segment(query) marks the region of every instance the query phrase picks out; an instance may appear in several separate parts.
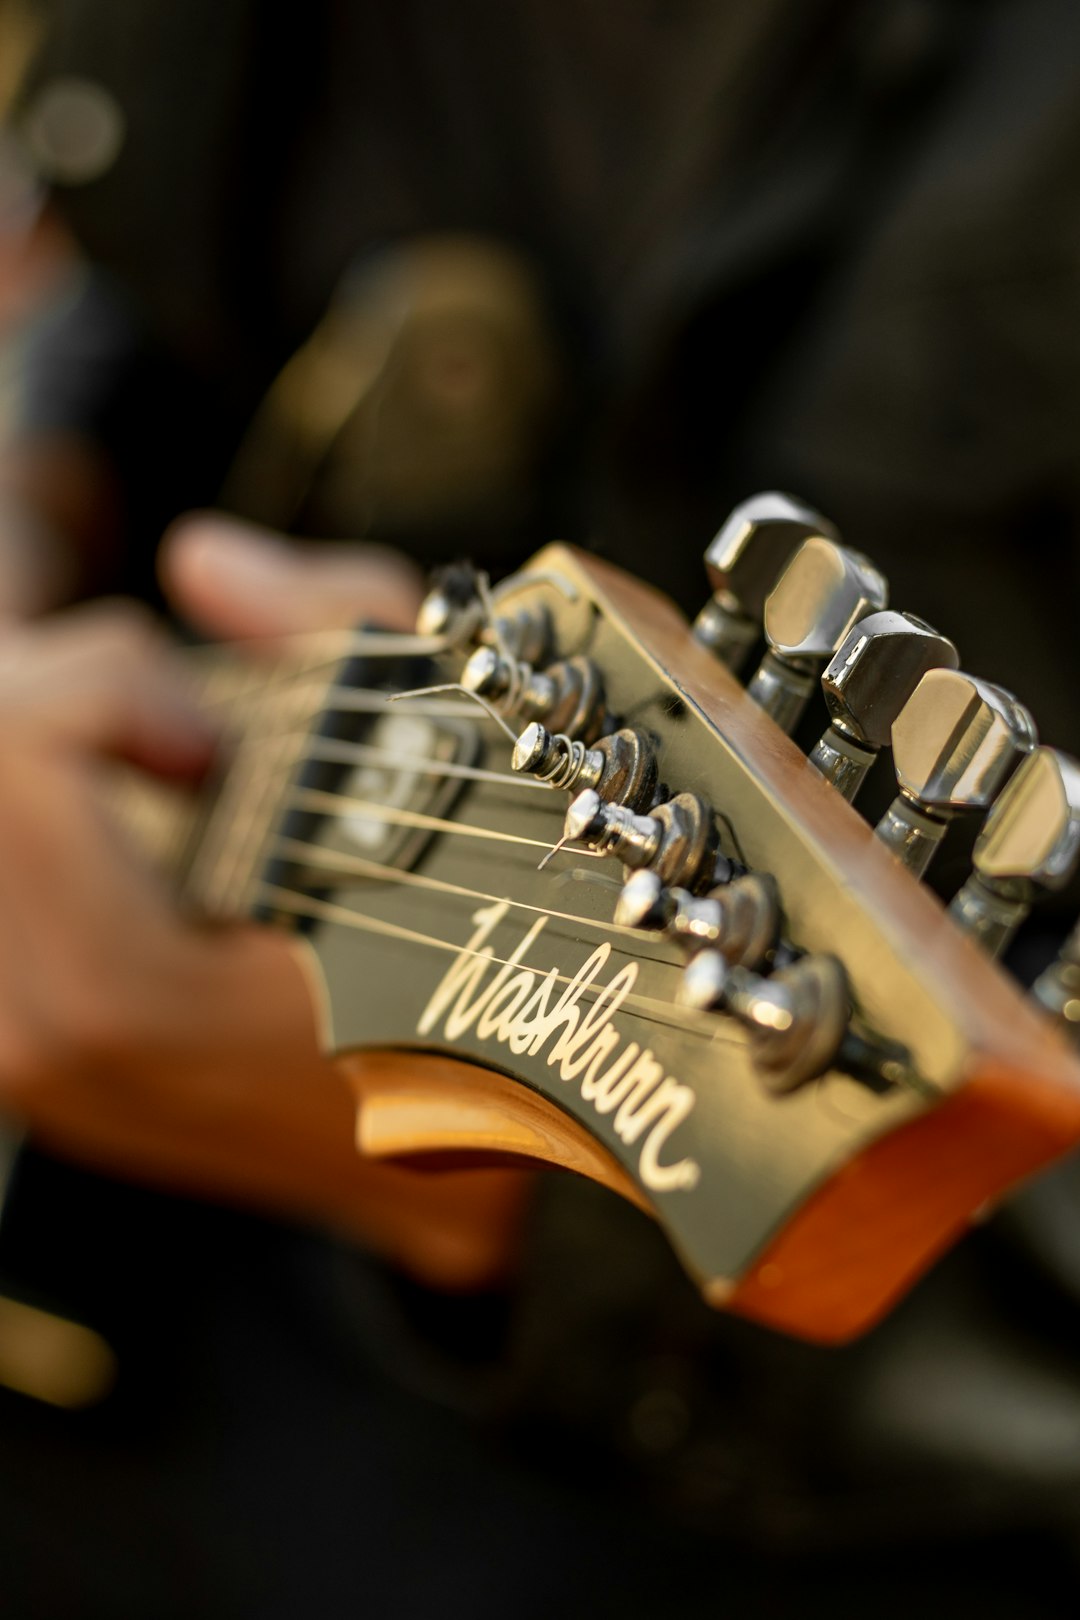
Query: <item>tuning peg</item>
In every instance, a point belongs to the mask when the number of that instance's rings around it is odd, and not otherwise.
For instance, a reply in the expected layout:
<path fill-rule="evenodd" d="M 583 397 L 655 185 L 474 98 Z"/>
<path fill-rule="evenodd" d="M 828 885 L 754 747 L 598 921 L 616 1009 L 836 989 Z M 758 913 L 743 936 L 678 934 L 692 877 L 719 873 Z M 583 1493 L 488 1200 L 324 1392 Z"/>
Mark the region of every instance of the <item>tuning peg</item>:
<path fill-rule="evenodd" d="M 916 876 L 924 874 L 953 816 L 964 811 L 985 811 L 1037 742 L 1036 726 L 1028 710 L 1003 688 L 961 672 L 938 667 L 924 675 L 892 727 L 892 749 L 900 793 L 875 830 L 881 839 Z"/>
<path fill-rule="evenodd" d="M 500 713 L 521 720 L 542 719 L 554 730 L 590 743 L 611 727 L 606 710 L 603 680 L 593 660 L 575 656 L 551 665 L 543 672 L 534 671 L 527 663 L 503 657 L 496 649 L 482 645 L 469 657 L 462 672 L 460 685 L 467 691 L 489 700 Z"/>
<path fill-rule="evenodd" d="M 614 921 L 622 926 L 654 930 L 682 943 L 687 949 L 716 948 L 728 962 L 755 968 L 767 960 L 777 943 L 780 919 L 779 897 L 775 881 L 767 874 L 747 873 L 697 899 L 683 888 L 666 887 L 656 871 L 638 870 L 627 880 L 617 904 Z"/>
<path fill-rule="evenodd" d="M 973 855 L 974 871 L 954 898 L 950 908 L 957 921 L 995 957 L 1004 951 L 1034 902 L 1066 885 L 1080 858 L 1080 767 L 1072 759 L 1050 748 L 1040 747 L 1023 760 L 993 805 L 978 838 Z"/>
<path fill-rule="evenodd" d="M 753 1059 L 772 1090 L 786 1093 L 824 1074 L 836 1062 L 848 1034 L 850 1010 L 847 974 L 837 957 L 812 953 L 767 977 L 729 962 L 719 950 L 705 950 L 696 955 L 685 969 L 678 999 L 685 1005 L 701 1011 L 723 1010 L 733 1016 L 748 1033 Z"/>
<path fill-rule="evenodd" d="M 712 812 L 706 803 L 694 793 L 681 793 L 655 807 L 649 815 L 639 815 L 622 806 L 604 803 L 594 789 L 581 791 L 568 808 L 560 846 L 577 843 L 597 853 L 614 855 L 631 869 L 652 868 L 664 883 L 693 887 L 701 880 L 713 881 L 716 868 L 716 833 Z"/>
<path fill-rule="evenodd" d="M 450 645 L 465 645 L 474 638 L 484 619 L 483 604 L 477 588 L 475 569 L 468 565 L 454 564 L 437 571 L 433 577 L 431 587 L 421 603 L 416 620 L 417 633 L 425 636 L 444 637 Z"/>
<path fill-rule="evenodd" d="M 737 671 L 760 635 L 765 600 L 800 543 L 818 535 L 838 542 L 839 536 L 833 525 L 807 505 L 777 491 L 753 495 L 735 507 L 705 551 L 705 567 L 713 593 L 694 624 L 694 636 L 732 670 Z"/>
<path fill-rule="evenodd" d="M 658 765 L 652 740 L 642 731 L 630 726 L 601 737 L 592 749 L 562 733 L 552 733 L 538 722 L 531 722 L 521 733 L 514 746 L 511 763 L 514 772 L 532 776 L 557 788 L 575 792 L 592 787 L 604 802 L 623 804 L 636 811 L 648 810 L 656 801 L 658 786 Z"/>
<path fill-rule="evenodd" d="M 1055 1019 L 1074 1044 L 1080 1047 L 1080 921 L 1071 931 L 1057 957 L 1035 981 L 1032 987 L 1032 995 Z"/>
<path fill-rule="evenodd" d="M 958 653 L 953 643 L 914 615 L 885 610 L 860 619 L 851 629 L 820 678 L 832 722 L 809 756 L 810 762 L 850 801 L 854 799 L 874 758 L 889 743 L 892 724 L 924 674 L 933 667 L 958 668 Z"/>
<path fill-rule="evenodd" d="M 468 564 L 451 564 L 435 573 L 431 587 L 418 609 L 416 628 L 419 635 L 443 638 L 449 647 L 462 648 L 479 643 L 494 646 L 531 665 L 542 661 L 551 653 L 552 627 L 550 612 L 542 603 L 520 608 L 516 612 L 496 616 L 489 622 L 476 571 Z"/>
<path fill-rule="evenodd" d="M 886 606 L 888 585 L 876 568 L 862 555 L 827 538 L 810 538 L 800 546 L 764 605 L 764 627 L 769 649 L 748 687 L 749 694 L 787 732 L 794 730 L 811 694 L 816 668 L 835 654 L 852 626 L 861 618 Z"/>

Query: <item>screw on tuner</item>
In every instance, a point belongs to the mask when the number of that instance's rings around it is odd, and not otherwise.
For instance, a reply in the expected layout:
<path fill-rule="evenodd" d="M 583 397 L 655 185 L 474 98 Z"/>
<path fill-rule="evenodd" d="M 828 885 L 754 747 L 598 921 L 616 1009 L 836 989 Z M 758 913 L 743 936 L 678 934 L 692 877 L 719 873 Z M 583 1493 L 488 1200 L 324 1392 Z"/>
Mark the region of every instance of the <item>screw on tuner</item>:
<path fill-rule="evenodd" d="M 507 614 L 492 614 L 485 598 L 486 587 L 475 569 L 466 564 L 453 564 L 437 571 L 418 611 L 416 630 L 419 635 L 443 638 L 447 647 L 462 650 L 475 645 L 493 646 L 531 665 L 544 662 L 551 654 L 553 631 L 550 613 L 542 603 Z"/>
<path fill-rule="evenodd" d="M 603 801 L 623 805 L 637 811 L 650 809 L 658 798 L 658 769 L 655 748 L 650 737 L 638 728 L 625 727 L 601 737 L 593 748 L 563 733 L 553 734 L 535 720 L 523 730 L 514 746 L 511 763 L 514 772 L 533 776 L 553 787 L 575 792 L 592 788 Z"/>
<path fill-rule="evenodd" d="M 659 874 L 647 869 L 634 872 L 623 886 L 614 919 L 621 926 L 656 931 L 678 942 L 689 952 L 705 949 L 720 950 L 728 962 L 758 968 L 773 955 L 779 939 L 780 907 L 777 886 L 769 874 L 745 873 L 697 898 L 682 888 L 665 886 Z"/>
<path fill-rule="evenodd" d="M 702 798 L 692 793 L 679 793 L 659 804 L 647 816 L 635 813 L 625 806 L 605 803 L 594 789 L 585 789 L 573 800 L 566 813 L 563 836 L 551 854 L 568 845 L 580 845 L 594 853 L 617 857 L 631 870 L 647 868 L 657 873 L 664 883 L 691 887 L 718 882 L 717 834 L 712 811 Z M 733 868 L 720 856 L 721 879 Z"/>
<path fill-rule="evenodd" d="M 482 645 L 469 657 L 462 672 L 460 685 L 466 692 L 486 699 L 503 715 L 520 721 L 541 720 L 557 732 L 590 744 L 613 726 L 607 711 L 603 679 L 594 661 L 577 655 L 549 665 L 545 671 L 537 671 L 525 662 L 506 657 L 494 648 Z"/>

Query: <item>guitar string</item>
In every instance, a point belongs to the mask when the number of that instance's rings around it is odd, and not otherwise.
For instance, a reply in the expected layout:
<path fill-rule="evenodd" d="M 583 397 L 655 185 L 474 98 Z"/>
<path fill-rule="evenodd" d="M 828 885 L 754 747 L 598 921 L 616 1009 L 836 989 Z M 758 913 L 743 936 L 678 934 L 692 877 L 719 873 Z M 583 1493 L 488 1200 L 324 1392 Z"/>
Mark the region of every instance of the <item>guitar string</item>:
<path fill-rule="evenodd" d="M 399 713 L 434 718 L 460 719 L 488 725 L 496 723 L 475 704 L 427 703 L 408 697 L 397 699 L 391 707 L 391 700 L 395 695 L 386 689 L 333 686 L 319 689 L 318 697 L 309 713 L 311 717 L 321 713 L 350 712 L 384 714 Z M 243 697 L 262 697 L 275 689 L 272 683 L 265 681 L 253 684 L 247 692 L 224 694 L 210 701 L 224 705 L 229 702 L 238 706 Z M 281 683 L 282 687 L 295 683 L 291 675 Z M 268 718 L 272 725 L 274 718 L 271 714 Z"/>
<path fill-rule="evenodd" d="M 633 928 L 610 921 L 582 916 L 488 892 L 345 852 L 340 852 L 319 844 L 281 834 L 272 841 L 271 853 L 292 854 L 305 858 L 313 865 L 343 876 L 356 875 L 490 903 L 505 902 L 514 908 L 631 939 L 640 945 L 651 939 L 659 943 L 664 938 L 658 931 Z"/>
<path fill-rule="evenodd" d="M 328 810 L 336 819 L 356 812 L 395 824 L 550 850 L 548 842 L 426 815 L 335 792 L 294 788 L 286 797 L 298 807 Z M 480 957 L 502 966 L 514 966 L 509 961 L 382 920 L 368 917 L 343 907 L 261 880 L 256 887 L 259 894 L 298 914 L 334 920 L 346 926 L 454 953 Z M 705 1014 L 674 1014 L 669 1004 L 632 992 L 626 1002 L 644 1010 L 642 1015 L 665 1027 L 678 1029 L 703 1038 L 745 1045 L 745 1036 Z M 376 689 L 334 686 L 321 693 L 312 713 L 332 711 L 379 712 L 387 710 L 391 695 Z M 636 931 L 567 913 L 510 900 L 510 905 L 572 923 L 632 936 Z M 424 886 L 495 903 L 501 898 L 417 874 L 405 874 L 394 868 L 383 869 L 399 878 L 422 879 Z M 482 780 L 546 788 L 550 784 L 536 783 L 504 772 L 480 772 L 478 768 L 460 767 L 435 774 L 466 775 Z M 444 717 L 453 712 L 474 722 L 498 723 L 493 716 L 479 713 L 473 705 L 421 705 L 431 717 Z M 340 748 L 352 746 L 352 758 L 401 764 L 400 756 L 367 745 L 336 745 Z M 292 670 L 280 677 L 281 684 L 294 683 L 340 660 L 329 657 L 323 664 Z M 420 769 L 452 764 L 421 756 Z M 382 641 L 378 656 L 401 656 L 401 648 L 392 650 Z M 417 713 L 417 700 L 405 698 L 402 713 Z M 294 758 L 286 762 L 274 761 L 278 769 L 292 769 L 298 761 Z M 575 979 L 556 973 L 556 982 L 571 985 Z M 275 737 L 277 742 L 292 740 L 296 731 Z M 279 844 L 295 847 L 299 841 L 280 839 Z M 266 694 L 267 682 L 258 683 L 259 696 Z M 334 746 L 332 739 L 318 739 L 318 744 Z M 305 853 L 320 850 L 320 846 L 306 846 Z M 595 855 L 589 851 L 577 851 L 577 855 Z M 229 694 L 227 701 L 235 701 L 236 694 Z M 381 863 L 366 863 L 371 868 Z"/>
<path fill-rule="evenodd" d="M 258 811 L 267 805 L 273 788 L 282 789 L 312 741 L 308 732 L 296 727 L 295 701 L 291 712 L 292 729 L 261 732 L 251 726 L 241 741 L 238 759 L 258 748 L 261 757 L 246 761 L 246 771 L 237 788 L 247 796 L 247 813 L 242 817 L 233 815 L 233 828 L 215 841 L 221 847 L 201 853 L 193 882 L 203 881 L 206 894 L 227 895 L 231 886 L 243 885 L 244 854 L 253 854 L 262 844 Z M 317 807 L 334 809 L 336 800 L 347 810 L 361 808 L 372 815 L 406 824 L 408 817 L 419 813 L 400 810 L 391 818 L 389 808 L 327 791 Z M 522 841 L 518 835 L 498 834 L 491 830 L 430 818 L 410 824 L 498 841 Z M 504 773 L 490 772 L 477 779 L 520 785 L 523 779 Z M 347 697 L 359 696 L 366 702 L 376 698 L 383 707 L 386 695 L 346 690 Z M 418 763 L 426 770 L 452 762 L 433 762 L 428 755 L 420 755 Z M 361 749 L 368 745 L 336 745 L 332 739 L 321 739 L 331 752 L 336 747 Z M 325 710 L 325 699 L 321 694 L 311 712 Z M 534 847 L 548 849 L 550 845 L 539 840 L 529 840 Z M 468 708 L 470 721 L 481 717 L 477 710 Z M 317 790 L 294 788 L 293 793 Z M 404 763 L 400 757 L 393 756 L 395 764 Z M 447 769 L 447 776 L 458 772 Z"/>
<path fill-rule="evenodd" d="M 350 763 L 368 763 L 406 769 L 417 774 L 474 780 L 547 792 L 552 791 L 552 784 L 526 775 L 496 771 L 449 761 L 438 761 L 423 755 L 403 756 L 395 751 L 366 744 L 351 743 L 313 736 L 306 756 L 331 762 Z"/>
<path fill-rule="evenodd" d="M 448 819 L 331 791 L 299 787 L 285 791 L 283 804 L 325 811 L 338 820 L 356 812 L 398 825 L 408 826 L 460 836 L 481 838 L 488 841 L 528 846 L 548 851 L 551 847 L 550 842 L 464 822 L 455 822 Z"/>
<path fill-rule="evenodd" d="M 336 671 L 343 661 L 336 658 L 309 664 L 299 664 L 286 661 L 259 663 L 248 661 L 225 664 L 215 663 L 206 668 L 200 667 L 201 661 L 196 660 L 196 676 L 205 683 L 202 700 L 208 708 L 224 705 L 239 699 L 261 698 L 265 695 L 296 687 L 329 671 Z M 393 692 L 402 689 L 379 686 L 365 686 L 355 682 L 341 687 L 332 681 L 319 687 L 320 692 L 330 690 L 368 692 L 384 703 Z"/>
<path fill-rule="evenodd" d="M 321 901 L 297 891 L 263 880 L 257 886 L 260 897 L 296 915 L 327 921 L 406 943 L 422 945 L 458 956 L 478 957 L 494 966 L 507 966 L 524 970 L 521 963 L 498 957 L 484 949 L 475 949 L 378 918 L 373 918 L 332 902 Z M 695 1014 L 691 1010 L 673 1017 L 672 1004 L 631 991 L 623 1003 L 643 1008 L 642 1017 L 664 1027 L 699 1036 L 711 1043 L 720 1042 L 746 1046 L 746 1035 L 738 1026 L 707 1013 Z M 582 986 L 582 994 L 594 998 L 602 994 L 605 986 Z M 577 982 L 577 976 L 569 976 L 555 972 L 555 982 L 571 986 Z"/>

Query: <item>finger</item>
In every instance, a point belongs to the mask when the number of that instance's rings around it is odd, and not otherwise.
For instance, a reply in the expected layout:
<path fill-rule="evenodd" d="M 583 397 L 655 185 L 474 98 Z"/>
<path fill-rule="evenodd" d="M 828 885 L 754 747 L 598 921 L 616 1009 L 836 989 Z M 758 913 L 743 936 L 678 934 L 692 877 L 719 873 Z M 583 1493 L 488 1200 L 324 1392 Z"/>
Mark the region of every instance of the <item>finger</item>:
<path fill-rule="evenodd" d="M 421 574 L 402 554 L 371 544 L 297 546 L 251 526 L 213 514 L 188 516 L 173 527 L 164 539 L 159 566 L 165 588 L 177 607 L 201 628 L 223 637 L 256 637 L 337 628 L 368 622 L 399 630 L 412 629 L 422 592 Z"/>
<path fill-rule="evenodd" d="M 149 614 L 130 603 L 102 603 L 75 610 L 28 627 L 9 630 L 0 643 L 0 726 L 5 737 L 27 737 L 37 742 L 122 758 L 159 774 L 189 776 L 207 769 L 217 741 L 195 703 L 187 672 L 171 644 Z"/>

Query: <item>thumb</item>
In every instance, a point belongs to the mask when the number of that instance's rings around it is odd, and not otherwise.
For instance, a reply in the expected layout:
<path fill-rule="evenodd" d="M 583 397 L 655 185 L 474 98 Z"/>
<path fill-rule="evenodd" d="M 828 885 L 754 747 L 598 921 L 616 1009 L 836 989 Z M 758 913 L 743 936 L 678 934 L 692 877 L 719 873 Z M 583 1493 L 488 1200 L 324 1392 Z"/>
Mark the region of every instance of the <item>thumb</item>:
<path fill-rule="evenodd" d="M 364 620 L 394 630 L 411 630 L 423 590 L 420 572 L 402 553 L 371 543 L 294 545 L 274 534 L 211 512 L 181 518 L 165 536 L 158 565 L 163 584 L 175 607 L 201 629 L 221 637 L 257 637 L 347 627 Z"/>

